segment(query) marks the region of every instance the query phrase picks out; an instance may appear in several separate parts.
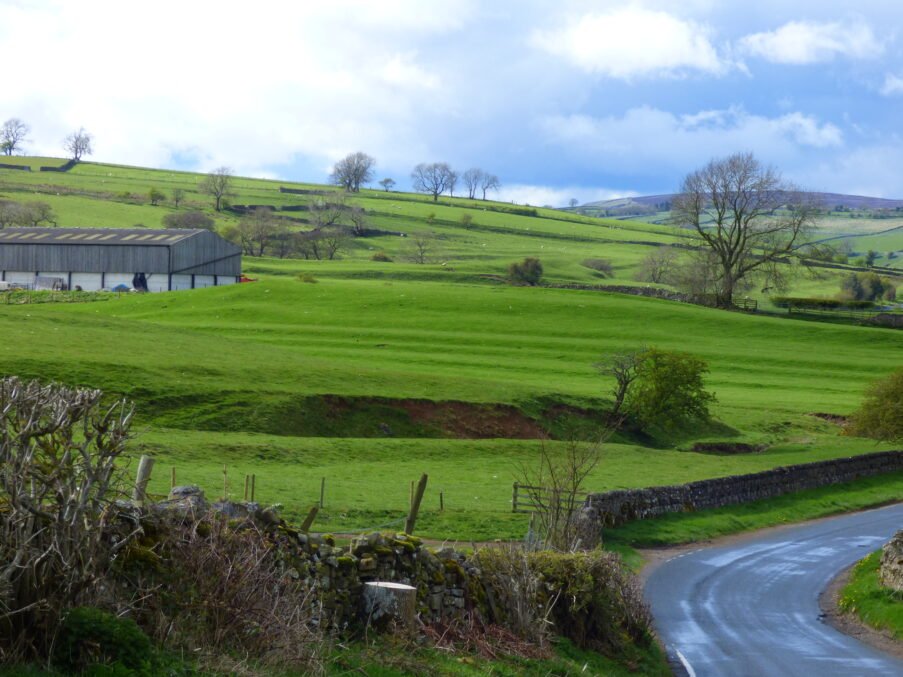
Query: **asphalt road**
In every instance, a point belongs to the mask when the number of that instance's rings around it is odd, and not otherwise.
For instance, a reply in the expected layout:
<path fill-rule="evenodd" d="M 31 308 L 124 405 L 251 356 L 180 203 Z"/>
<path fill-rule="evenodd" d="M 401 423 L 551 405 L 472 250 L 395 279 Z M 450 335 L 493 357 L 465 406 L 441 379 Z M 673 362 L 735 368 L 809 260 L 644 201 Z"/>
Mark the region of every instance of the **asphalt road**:
<path fill-rule="evenodd" d="M 674 663 L 682 663 L 688 675 L 699 677 L 830 677 L 903 676 L 903 663 L 835 630 L 820 619 L 818 596 L 838 572 L 882 545 L 903 525 L 903 504 L 772 531 L 730 545 L 700 549 L 674 558 L 660 565 L 647 580 L 644 592 L 655 617 L 656 627 Z"/>

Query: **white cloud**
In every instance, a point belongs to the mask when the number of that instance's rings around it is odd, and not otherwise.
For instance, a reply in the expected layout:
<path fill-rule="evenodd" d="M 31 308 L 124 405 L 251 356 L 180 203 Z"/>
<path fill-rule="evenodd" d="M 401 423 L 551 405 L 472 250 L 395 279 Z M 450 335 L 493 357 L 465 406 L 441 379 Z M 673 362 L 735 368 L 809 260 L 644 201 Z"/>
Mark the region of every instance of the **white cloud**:
<path fill-rule="evenodd" d="M 650 107 L 644 106 L 629 110 L 623 116 L 593 117 L 584 115 L 550 116 L 541 123 L 541 128 L 548 139 L 574 156 L 587 158 L 594 163 L 612 164 L 625 172 L 646 172 L 651 164 L 659 170 L 674 168 L 683 171 L 709 159 L 738 151 L 751 150 L 774 162 L 793 158 L 806 149 L 824 149 L 840 147 L 843 143 L 843 134 L 837 126 L 800 112 L 792 112 L 774 118 L 751 114 L 738 107 L 720 110 L 706 110 L 682 116 Z"/>
<path fill-rule="evenodd" d="M 880 91 L 882 95 L 889 96 L 903 94 L 903 77 L 893 74 L 886 74 L 885 81 Z"/>
<path fill-rule="evenodd" d="M 740 46 L 743 51 L 774 63 L 802 65 L 829 61 L 840 55 L 853 59 L 868 59 L 880 56 L 884 49 L 883 44 L 877 39 L 869 25 L 861 21 L 850 23 L 832 22 L 820 23 L 804 21 L 790 21 L 774 31 L 751 34 L 741 39 Z"/>
<path fill-rule="evenodd" d="M 376 156 L 384 166 L 397 162 L 407 166 L 409 153 L 417 152 L 416 124 L 425 114 L 445 108 L 446 96 L 435 73 L 417 58 L 423 47 L 467 24 L 473 13 L 470 0 L 451 0 L 442 16 L 417 0 L 387 0 L 378 4 L 339 0 L 317 5 L 258 0 L 251 11 L 205 0 L 125 4 L 103 0 L 75 4 L 54 0 L 16 4 L 0 3 L 0 50 L 32 55 L 17 68 L 5 70 L 1 116 L 25 119 L 33 129 L 29 153 L 60 155 L 63 136 L 82 125 L 95 136 L 95 159 L 140 165 L 172 166 L 174 155 L 196 159 L 195 170 L 227 165 L 242 174 L 259 175 L 302 158 L 314 166 L 328 164 L 349 151 L 364 150 Z M 33 50 L 35 35 L 47 37 L 45 49 Z M 397 140 L 404 129 L 405 143 Z"/>
<path fill-rule="evenodd" d="M 557 187 L 516 184 L 508 186 L 503 185 L 495 198 L 502 201 L 539 206 L 547 206 L 559 207 L 568 205 L 570 199 L 575 198 L 582 204 L 594 201 L 606 200 L 637 195 L 637 192 L 600 188 L 576 187 Z"/>
<path fill-rule="evenodd" d="M 666 12 L 634 7 L 629 7 L 602 13 L 588 13 L 555 30 L 534 32 L 531 44 L 562 58 L 585 71 L 615 78 L 629 79 L 636 77 L 662 75 L 677 75 L 691 71 L 720 74 L 727 70 L 728 65 L 719 55 L 709 38 L 709 31 L 700 24 L 682 20 Z"/>

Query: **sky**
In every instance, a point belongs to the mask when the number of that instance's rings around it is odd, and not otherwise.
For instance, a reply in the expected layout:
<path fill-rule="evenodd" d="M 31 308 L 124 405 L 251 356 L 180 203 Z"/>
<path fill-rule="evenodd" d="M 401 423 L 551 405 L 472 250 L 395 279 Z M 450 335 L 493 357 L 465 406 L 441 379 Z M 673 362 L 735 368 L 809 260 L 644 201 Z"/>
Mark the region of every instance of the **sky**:
<path fill-rule="evenodd" d="M 335 160 L 359 150 L 376 158 L 376 178 L 393 177 L 399 189 L 409 189 L 411 168 L 418 163 L 444 161 L 460 171 L 476 166 L 500 176 L 499 199 L 541 205 L 674 192 L 686 174 L 714 158 L 748 150 L 806 189 L 903 199 L 903 3 L 898 1 L 657 0 L 453 0 L 205 1 L 0 0 L 0 121 L 17 116 L 30 126 L 26 153 L 61 156 L 63 137 L 82 126 L 95 137 L 92 161 L 202 171 L 228 165 L 236 174 L 324 183 Z"/>

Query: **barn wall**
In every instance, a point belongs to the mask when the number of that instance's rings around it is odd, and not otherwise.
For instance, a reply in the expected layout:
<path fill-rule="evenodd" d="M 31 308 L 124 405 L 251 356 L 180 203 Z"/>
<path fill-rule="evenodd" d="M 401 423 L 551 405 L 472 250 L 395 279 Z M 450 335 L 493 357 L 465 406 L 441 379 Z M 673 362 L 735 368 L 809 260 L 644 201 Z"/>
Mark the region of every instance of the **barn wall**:
<path fill-rule="evenodd" d="M 48 270 L 82 272 L 132 271 L 139 272 L 169 272 L 169 248 L 165 246 L 89 245 L 3 243 L 0 247 L 0 270 L 31 271 Z"/>

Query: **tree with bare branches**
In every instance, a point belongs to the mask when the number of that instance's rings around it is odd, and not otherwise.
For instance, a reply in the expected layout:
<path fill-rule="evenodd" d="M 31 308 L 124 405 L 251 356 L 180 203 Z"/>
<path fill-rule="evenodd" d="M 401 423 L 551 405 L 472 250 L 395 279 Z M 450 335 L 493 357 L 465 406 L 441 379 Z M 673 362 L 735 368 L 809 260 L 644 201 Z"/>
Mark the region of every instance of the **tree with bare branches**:
<path fill-rule="evenodd" d="M 378 182 L 384 189 L 388 193 L 396 184 L 395 180 L 387 177 L 382 179 Z"/>
<path fill-rule="evenodd" d="M 229 167 L 221 166 L 210 173 L 200 182 L 198 187 L 200 192 L 212 196 L 215 201 L 215 209 L 217 212 L 221 211 L 223 199 L 231 194 L 233 176 L 232 171 Z"/>
<path fill-rule="evenodd" d="M 438 196 L 449 189 L 454 173 L 448 164 L 443 162 L 438 162 L 434 163 L 420 163 L 414 169 L 411 176 L 413 185 L 415 191 L 432 195 L 434 202 L 438 201 Z"/>
<path fill-rule="evenodd" d="M 85 601 L 92 588 L 108 571 L 113 556 L 130 541 L 128 533 L 110 543 L 107 527 L 114 517 L 113 504 L 122 478 L 117 464 L 128 440 L 133 410 L 125 401 L 105 402 L 100 391 L 23 382 L 14 377 L 0 380 L 0 660 L 31 660 L 47 658 L 64 611 Z"/>
<path fill-rule="evenodd" d="M 581 548 L 588 549 L 598 545 L 598 534 L 594 537 L 586 532 L 578 517 L 584 502 L 585 482 L 601 460 L 602 443 L 609 434 L 606 430 L 598 440 L 590 442 L 571 440 L 565 443 L 564 449 L 552 448 L 550 444 L 544 441 L 540 443 L 539 458 L 535 465 L 520 465 L 518 475 L 519 485 L 524 490 L 536 516 L 536 531 L 533 535 L 534 544 L 541 548 L 570 552 Z"/>
<path fill-rule="evenodd" d="M 486 173 L 481 177 L 480 186 L 482 193 L 482 200 L 487 200 L 486 195 L 488 191 L 493 190 L 498 191 L 501 185 L 499 178 L 495 175 Z"/>
<path fill-rule="evenodd" d="M 462 173 L 462 179 L 468 194 L 468 198 L 475 199 L 477 191 L 479 190 L 485 173 L 481 168 L 471 168 Z"/>
<path fill-rule="evenodd" d="M 4 122 L 0 130 L 0 151 L 6 155 L 11 156 L 17 151 L 21 150 L 23 145 L 30 130 L 28 125 L 18 118 L 10 118 Z"/>
<path fill-rule="evenodd" d="M 719 279 L 715 302 L 720 307 L 731 307 L 736 285 L 744 279 L 764 270 L 778 259 L 791 255 L 814 226 L 817 209 L 813 202 L 794 185 L 784 180 L 774 168 L 764 166 L 750 153 L 737 153 L 724 158 L 710 161 L 706 166 L 687 175 L 672 208 L 672 217 L 677 224 L 694 230 L 704 246 L 711 252 L 718 264 Z"/>
<path fill-rule="evenodd" d="M 374 158 L 363 152 L 355 152 L 336 162 L 331 173 L 331 179 L 334 184 L 342 187 L 349 192 L 359 192 L 361 185 L 368 183 L 373 180 L 373 169 L 376 163 Z"/>
<path fill-rule="evenodd" d="M 93 153 L 93 136 L 82 127 L 77 131 L 72 133 L 67 136 L 64 141 L 64 148 L 74 161 L 77 162 L 81 160 L 83 156 L 90 155 Z"/>

